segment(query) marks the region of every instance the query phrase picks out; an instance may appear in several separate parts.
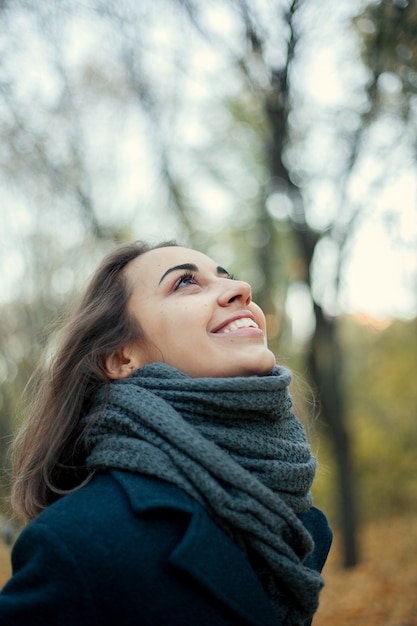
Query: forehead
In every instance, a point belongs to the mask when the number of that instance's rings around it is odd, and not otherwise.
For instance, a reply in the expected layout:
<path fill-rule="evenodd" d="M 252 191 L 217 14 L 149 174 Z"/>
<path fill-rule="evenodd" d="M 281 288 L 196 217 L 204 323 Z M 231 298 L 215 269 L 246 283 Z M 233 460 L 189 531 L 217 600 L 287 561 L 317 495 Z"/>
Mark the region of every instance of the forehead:
<path fill-rule="evenodd" d="M 134 284 L 138 281 L 145 282 L 151 281 L 152 283 L 156 280 L 158 283 L 163 274 L 170 268 L 182 264 L 194 264 L 200 269 L 216 270 L 217 266 L 214 261 L 204 254 L 195 250 L 178 246 L 168 246 L 170 247 L 157 248 L 149 251 L 132 260 L 126 267 L 126 274 L 128 281 Z"/>

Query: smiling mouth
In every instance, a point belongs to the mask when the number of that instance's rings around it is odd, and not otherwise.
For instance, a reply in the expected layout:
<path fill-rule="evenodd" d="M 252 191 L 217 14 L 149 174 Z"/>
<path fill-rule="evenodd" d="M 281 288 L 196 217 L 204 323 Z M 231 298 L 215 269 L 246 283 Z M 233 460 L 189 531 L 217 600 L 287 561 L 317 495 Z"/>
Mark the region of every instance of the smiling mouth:
<path fill-rule="evenodd" d="M 215 334 L 225 334 L 233 332 L 243 328 L 252 328 L 259 329 L 258 324 L 253 320 L 249 318 L 239 318 L 220 328 Z"/>

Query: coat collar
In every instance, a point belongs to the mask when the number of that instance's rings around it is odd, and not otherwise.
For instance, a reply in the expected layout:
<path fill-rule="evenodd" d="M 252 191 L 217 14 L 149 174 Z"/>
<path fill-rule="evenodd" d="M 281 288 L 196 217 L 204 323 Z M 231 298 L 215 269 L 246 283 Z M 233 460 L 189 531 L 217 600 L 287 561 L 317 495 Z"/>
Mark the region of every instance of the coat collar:
<path fill-rule="evenodd" d="M 129 498 L 133 510 L 137 515 L 154 509 L 169 508 L 189 514 L 190 520 L 185 534 L 170 556 L 170 563 L 191 575 L 219 600 L 233 610 L 240 617 L 243 625 L 248 623 L 254 626 L 276 626 L 276 620 L 271 603 L 255 573 L 243 553 L 233 542 L 208 516 L 202 507 L 186 495 L 183 491 L 172 485 L 161 480 L 114 470 L 112 474 Z"/>

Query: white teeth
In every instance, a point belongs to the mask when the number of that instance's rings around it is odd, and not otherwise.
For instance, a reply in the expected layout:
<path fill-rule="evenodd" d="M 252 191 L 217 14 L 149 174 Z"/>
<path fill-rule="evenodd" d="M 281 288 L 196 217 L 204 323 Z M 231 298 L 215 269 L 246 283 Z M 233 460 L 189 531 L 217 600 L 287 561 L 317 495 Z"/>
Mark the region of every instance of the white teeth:
<path fill-rule="evenodd" d="M 239 329 L 240 328 L 248 328 L 246 327 L 260 328 L 252 319 L 248 318 L 241 318 L 236 320 L 235 320 L 226 326 L 222 328 L 219 332 L 224 333 L 228 333 Z"/>

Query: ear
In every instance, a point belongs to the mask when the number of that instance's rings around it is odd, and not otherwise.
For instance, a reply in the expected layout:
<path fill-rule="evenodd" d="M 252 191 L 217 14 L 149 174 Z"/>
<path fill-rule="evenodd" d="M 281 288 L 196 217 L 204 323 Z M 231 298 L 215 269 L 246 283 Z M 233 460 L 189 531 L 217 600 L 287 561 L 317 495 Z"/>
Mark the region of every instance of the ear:
<path fill-rule="evenodd" d="M 124 346 L 124 347 L 112 353 L 105 358 L 103 364 L 104 370 L 109 379 L 114 380 L 125 378 L 132 374 L 137 369 L 142 365 L 135 349 L 131 346 Z"/>

